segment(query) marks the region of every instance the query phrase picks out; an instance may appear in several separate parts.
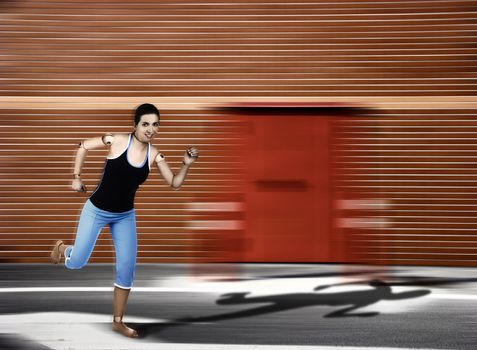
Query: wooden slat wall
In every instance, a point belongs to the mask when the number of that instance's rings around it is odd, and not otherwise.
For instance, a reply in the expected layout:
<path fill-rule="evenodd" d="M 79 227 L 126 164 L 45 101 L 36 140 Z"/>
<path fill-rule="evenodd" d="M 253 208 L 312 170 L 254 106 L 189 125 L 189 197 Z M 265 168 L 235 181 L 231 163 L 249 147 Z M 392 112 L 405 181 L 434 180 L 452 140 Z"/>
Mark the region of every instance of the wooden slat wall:
<path fill-rule="evenodd" d="M 171 2 L 151 0 L 136 2 L 128 0 L 84 1 L 45 0 L 7 1 L 1 3 L 0 36 L 3 54 L 0 58 L 0 76 L 3 80 L 1 96 L 192 96 L 287 96 L 328 97 L 332 99 L 345 96 L 412 96 L 416 95 L 461 96 L 475 95 L 475 63 L 476 1 L 407 0 L 391 1 L 324 1 L 306 0 L 294 1 L 276 0 L 198 1 L 182 0 Z"/>
<path fill-rule="evenodd" d="M 391 110 L 396 109 L 418 116 L 422 108 L 477 108 L 475 46 L 477 4 L 474 0 L 322 1 L 248 0 L 218 1 L 102 0 L 65 1 L 61 0 L 8 0 L 0 2 L 0 157 L 0 218 L 0 261 L 46 262 L 47 245 L 59 233 L 71 237 L 83 197 L 75 196 L 67 188 L 73 153 L 70 147 L 79 139 L 107 131 L 129 131 L 130 111 L 141 102 L 153 102 L 164 111 L 166 133 L 158 142 L 175 164 L 179 161 L 181 150 L 192 143 L 201 147 L 203 158 L 192 174 L 186 189 L 171 193 L 162 188 L 154 173 L 138 198 L 138 221 L 142 232 L 140 261 L 186 261 L 192 259 L 213 259 L 222 248 L 220 230 L 213 231 L 214 244 L 209 244 L 210 227 L 197 223 L 185 228 L 185 218 L 225 220 L 228 234 L 240 227 L 240 210 L 205 213 L 193 203 L 229 203 L 230 209 L 241 200 L 235 189 L 240 165 L 233 160 L 224 164 L 223 154 L 233 154 L 240 125 L 229 116 L 203 109 L 207 106 L 233 102 L 265 101 L 306 102 L 356 102 Z M 88 165 L 87 185 L 92 189 L 101 169 L 102 153 L 94 152 Z M 93 261 L 111 262 L 111 242 L 104 239 L 93 257 Z M 166 226 L 153 226 L 157 215 Z M 460 116 L 448 110 L 448 118 Z"/>
<path fill-rule="evenodd" d="M 477 110 L 398 110 L 375 112 L 338 122 L 335 126 L 340 145 L 335 151 L 335 162 L 338 169 L 335 184 L 342 195 L 340 207 L 340 224 L 352 241 L 352 260 L 369 263 L 392 264 L 477 266 L 477 198 Z"/>
<path fill-rule="evenodd" d="M 71 244 L 73 240 L 81 207 L 87 196 L 73 192 L 70 188 L 74 159 L 78 140 L 99 135 L 106 132 L 129 132 L 132 128 L 132 112 L 121 110 L 1 110 L 0 149 L 1 168 L 0 177 L 0 262 L 48 262 L 48 251 L 57 238 Z M 170 110 L 162 113 L 160 132 L 155 143 L 166 156 L 166 160 L 174 170 L 178 168 L 186 148 L 194 144 L 201 152 L 200 160 L 193 167 L 184 186 L 178 191 L 174 191 L 164 182 L 157 169 L 153 168 L 149 178 L 137 193 L 136 206 L 139 247 L 138 262 L 172 262 L 213 261 L 221 257 L 223 231 L 212 228 L 200 230 L 194 222 L 208 220 L 222 221 L 236 219 L 240 210 L 225 212 L 218 216 L 206 211 L 195 212 L 195 208 L 205 203 L 240 202 L 237 188 L 240 168 L 237 157 L 233 156 L 240 147 L 240 124 L 231 117 L 224 118 L 220 113 L 186 110 Z M 83 170 L 83 178 L 90 196 L 101 176 L 106 150 L 89 151 Z M 111 262 L 114 256 L 114 250 L 108 229 L 104 229 L 90 262 Z"/>

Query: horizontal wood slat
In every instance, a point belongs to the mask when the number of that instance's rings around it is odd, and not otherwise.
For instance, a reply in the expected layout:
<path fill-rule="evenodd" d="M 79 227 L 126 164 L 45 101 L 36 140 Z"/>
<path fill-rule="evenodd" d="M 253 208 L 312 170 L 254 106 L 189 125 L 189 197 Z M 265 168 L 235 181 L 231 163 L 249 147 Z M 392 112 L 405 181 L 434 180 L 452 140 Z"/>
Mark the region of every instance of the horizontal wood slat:
<path fill-rule="evenodd" d="M 477 134 L 473 131 L 477 126 L 475 117 L 477 110 L 466 111 L 461 114 L 451 110 L 389 110 L 385 111 L 371 111 L 366 115 L 335 122 L 337 142 L 338 146 L 334 153 L 336 169 L 335 185 L 346 195 L 338 210 L 341 217 L 340 225 L 353 239 L 357 259 L 373 263 L 426 265 L 431 264 L 455 266 L 477 266 L 477 237 L 475 233 L 477 205 L 475 198 L 477 191 L 477 154 L 474 150 L 477 142 Z"/>
<path fill-rule="evenodd" d="M 373 2 L 351 1 L 342 2 L 302 1 L 251 1 L 173 2 L 97 2 L 31 1 L 20 2 L 2 1 L 2 21 L 0 25 L 0 43 L 6 53 L 0 57 L 0 77 L 4 78 L 0 93 L 4 96 L 92 96 L 101 97 L 160 96 L 164 97 L 195 96 L 207 97 L 286 96 L 330 97 L 337 96 L 475 96 L 475 47 L 473 39 L 477 30 L 476 11 L 471 1 L 387 1 Z"/>
<path fill-rule="evenodd" d="M 89 191 L 87 195 L 75 193 L 70 189 L 72 168 L 78 141 L 100 135 L 111 130 L 111 125 L 115 126 L 114 132 L 130 133 L 132 122 L 131 111 L 119 110 L 19 110 L 0 110 L 3 119 L 0 128 L 1 147 L 0 206 L 0 262 L 47 262 L 49 250 L 56 239 L 62 239 L 69 244 L 73 243 L 78 219 L 83 202 L 92 192 L 100 179 L 107 151 L 89 151 L 83 170 L 84 181 Z M 223 245 L 221 241 L 222 231 L 214 227 L 215 223 L 235 222 L 244 219 L 241 212 L 224 209 L 217 211 L 195 211 L 194 207 L 214 200 L 218 203 L 240 202 L 239 177 L 242 165 L 236 154 L 240 148 L 241 133 L 245 125 L 236 119 L 216 111 L 162 110 L 160 131 L 155 143 L 164 154 L 171 168 L 177 170 L 187 147 L 194 144 L 201 151 L 200 160 L 192 168 L 185 184 L 179 191 L 173 191 L 160 176 L 158 169 L 153 168 L 147 182 L 141 186 L 136 197 L 136 215 L 138 232 L 139 262 L 178 262 L 211 261 L 220 257 Z M 109 229 L 105 228 L 101 234 L 90 262 L 114 262 L 114 253 Z M 211 226 L 204 232 L 196 228 Z"/>
<path fill-rule="evenodd" d="M 195 145 L 202 154 L 181 191 L 170 191 L 154 169 L 137 197 L 139 241 L 142 248 L 138 262 L 183 262 L 223 260 L 230 233 L 240 235 L 239 225 L 245 214 L 239 210 L 217 212 L 196 210 L 195 204 L 242 203 L 241 171 L 248 163 L 239 157 L 246 125 L 223 111 L 201 108 L 237 100 L 354 102 L 361 105 L 382 107 L 336 123 L 333 135 L 338 145 L 333 155 L 333 184 L 350 199 L 383 200 L 381 206 L 337 210 L 344 219 L 341 224 L 357 250 L 350 259 L 354 262 L 475 266 L 475 208 L 477 151 L 475 35 L 477 31 L 476 1 L 452 0 L 347 1 L 223 0 L 165 2 L 154 0 L 91 0 L 75 1 L 53 0 L 0 1 L 0 147 L 0 262 L 47 262 L 47 243 L 60 236 L 72 241 L 79 210 L 86 197 L 70 191 L 69 184 L 77 141 L 107 132 L 130 132 L 132 109 L 141 102 L 164 101 L 165 108 L 157 142 L 173 169 L 179 166 L 185 147 Z M 104 152 L 92 151 L 88 157 L 84 178 L 89 191 L 94 190 L 104 163 Z M 112 262 L 113 254 L 106 229 L 91 262 Z M 212 228 L 214 223 L 229 226 Z"/>

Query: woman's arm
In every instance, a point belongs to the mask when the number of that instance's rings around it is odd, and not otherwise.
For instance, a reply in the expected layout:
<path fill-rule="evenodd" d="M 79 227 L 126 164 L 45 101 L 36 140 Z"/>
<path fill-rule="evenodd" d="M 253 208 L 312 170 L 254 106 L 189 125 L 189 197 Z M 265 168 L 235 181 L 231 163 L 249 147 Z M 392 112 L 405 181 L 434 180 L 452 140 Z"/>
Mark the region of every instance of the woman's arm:
<path fill-rule="evenodd" d="M 182 166 L 178 173 L 174 174 L 166 162 L 164 156 L 160 153 L 156 154 L 155 161 L 162 176 L 169 186 L 170 185 L 174 190 L 178 190 L 182 185 L 185 179 L 187 174 L 190 167 L 195 161 L 198 157 L 198 150 L 195 148 L 190 148 L 185 152 Z"/>
<path fill-rule="evenodd" d="M 71 186 L 72 189 L 78 192 L 86 192 L 86 188 L 83 183 L 81 179 L 81 173 L 85 158 L 89 150 L 103 148 L 103 147 L 112 145 L 114 141 L 114 136 L 111 134 L 106 134 L 101 137 L 97 137 L 84 140 L 79 143 L 78 148 L 75 159 L 74 169 L 73 174 L 73 178 Z"/>

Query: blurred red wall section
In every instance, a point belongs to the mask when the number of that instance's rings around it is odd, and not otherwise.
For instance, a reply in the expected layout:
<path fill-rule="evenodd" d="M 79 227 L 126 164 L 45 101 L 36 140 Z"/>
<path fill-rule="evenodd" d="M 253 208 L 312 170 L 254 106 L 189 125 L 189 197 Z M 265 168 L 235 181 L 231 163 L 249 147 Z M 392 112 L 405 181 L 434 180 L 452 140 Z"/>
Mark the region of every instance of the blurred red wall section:
<path fill-rule="evenodd" d="M 332 176 L 334 164 L 332 151 L 334 141 L 332 126 L 337 119 L 348 117 L 353 110 L 346 105 L 328 104 L 279 104 L 245 104 L 229 107 L 228 111 L 240 117 L 245 122 L 243 155 L 245 164 L 244 173 L 244 197 L 245 221 L 240 260 L 250 262 L 332 262 L 349 260 L 346 246 L 349 242 L 344 236 L 342 231 L 334 231 L 334 197 L 339 194 L 333 187 Z"/>

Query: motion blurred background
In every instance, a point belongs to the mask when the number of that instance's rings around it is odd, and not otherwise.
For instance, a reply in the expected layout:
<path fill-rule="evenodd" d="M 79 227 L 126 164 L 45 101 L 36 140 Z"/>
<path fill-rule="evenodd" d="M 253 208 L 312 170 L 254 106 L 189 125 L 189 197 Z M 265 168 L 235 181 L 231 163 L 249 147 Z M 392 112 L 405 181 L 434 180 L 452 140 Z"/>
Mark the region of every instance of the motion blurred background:
<path fill-rule="evenodd" d="M 47 263 L 51 245 L 57 238 L 72 243 L 81 206 L 87 197 L 69 189 L 78 141 L 110 132 L 131 132 L 133 108 L 144 102 L 155 103 L 161 111 L 160 132 L 155 142 L 173 168 L 178 169 L 185 147 L 196 146 L 201 154 L 181 191 L 171 191 L 155 169 L 138 193 L 136 202 L 139 246 L 138 263 L 183 262 L 325 262 L 420 265 L 477 266 L 476 207 L 477 180 L 476 61 L 477 1 L 406 0 L 384 1 L 184 0 L 170 1 L 82 0 L 6 0 L 0 2 L 0 262 Z M 106 150 L 90 152 L 82 175 L 91 195 L 101 175 Z M 114 250 L 107 229 L 103 230 L 91 262 L 114 262 Z"/>

